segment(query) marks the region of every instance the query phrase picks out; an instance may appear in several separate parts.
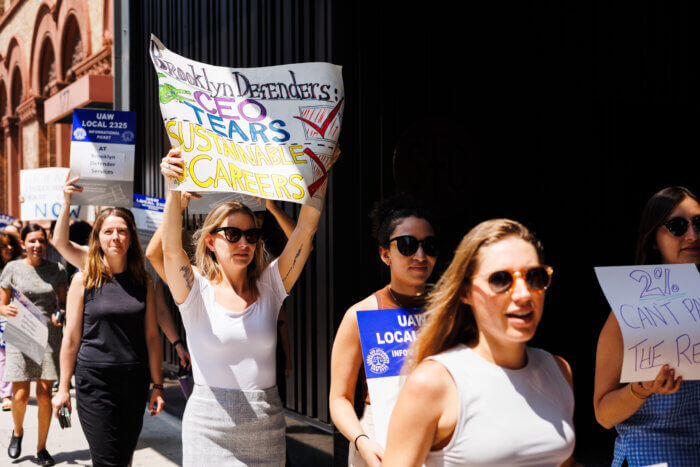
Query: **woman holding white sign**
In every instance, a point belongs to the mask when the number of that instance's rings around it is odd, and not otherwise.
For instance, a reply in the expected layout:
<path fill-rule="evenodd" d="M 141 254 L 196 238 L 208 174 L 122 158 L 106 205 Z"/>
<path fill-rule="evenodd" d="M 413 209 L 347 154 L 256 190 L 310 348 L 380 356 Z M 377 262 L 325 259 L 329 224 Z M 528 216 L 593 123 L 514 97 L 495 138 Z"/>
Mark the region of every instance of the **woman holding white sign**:
<path fill-rule="evenodd" d="M 162 232 L 165 272 L 172 294 L 180 309 L 191 354 L 195 386 L 193 393 L 188 400 L 183 420 L 183 465 L 229 465 L 237 461 L 243 464 L 285 465 L 285 425 L 282 407 L 275 385 L 275 352 L 277 317 L 282 302 L 299 277 L 312 249 L 312 243 L 321 215 L 319 210 L 307 205 L 302 206 L 296 226 L 279 258 L 265 265 L 264 248 L 254 213 L 240 203 L 231 201 L 219 204 L 209 213 L 200 229 L 195 235 L 196 247 L 195 256 L 197 267 L 193 268 L 182 246 L 181 235 L 182 222 L 180 193 L 168 189 Z M 182 175 L 183 161 L 179 149 L 172 149 L 166 160 L 166 185 L 170 186 L 170 177 Z"/>
<path fill-rule="evenodd" d="M 375 441 L 373 414 L 363 370 L 363 359 L 356 312 L 362 310 L 373 310 L 407 308 L 421 308 L 425 305 L 426 282 L 432 273 L 438 252 L 434 231 L 425 211 L 417 207 L 415 201 L 400 195 L 377 204 L 371 215 L 374 235 L 378 242 L 380 259 L 390 268 L 391 280 L 389 284 L 347 310 L 334 340 L 331 363 L 331 383 L 329 399 L 330 414 L 335 425 L 350 442 L 349 465 L 355 467 L 380 465 L 384 449 Z M 356 385 L 361 373 L 365 408 L 361 421 L 356 415 L 354 405 Z"/>
<path fill-rule="evenodd" d="M 509 465 L 552 466 L 571 465 L 574 446 L 573 412 L 574 402 L 571 371 L 566 361 L 543 350 L 526 346 L 534 336 L 543 312 L 545 292 L 551 282 L 552 268 L 544 265 L 541 245 L 527 228 L 512 220 L 495 219 L 478 224 L 462 240 L 450 265 L 431 293 L 427 309 L 428 317 L 411 347 L 406 365 L 410 372 L 391 417 L 384 466 L 408 466 Z"/>
<path fill-rule="evenodd" d="M 59 350 L 61 337 L 57 322 L 53 316 L 57 309 L 64 310 L 66 301 L 67 278 L 64 266 L 44 259 L 48 241 L 45 230 L 37 224 L 28 224 L 22 231 L 22 244 L 26 251 L 26 258 L 9 262 L 4 268 L 0 277 L 0 314 L 8 317 L 17 316 L 18 310 L 14 304 L 10 304 L 13 288 L 24 294 L 43 314 L 48 326 L 48 343 L 42 363 L 38 364 L 24 354 L 16 347 L 8 343 L 6 350 L 6 363 L 4 379 L 13 383 L 12 392 L 12 411 L 14 428 L 8 449 L 8 455 L 15 460 L 21 453 L 21 444 L 24 433 L 23 422 L 29 397 L 30 381 L 36 380 L 36 396 L 38 408 L 38 425 L 37 458 L 40 465 L 53 465 L 54 461 L 46 449 L 46 442 L 51 420 L 51 398 L 53 381 L 57 379 Z"/>
<path fill-rule="evenodd" d="M 597 421 L 608 429 L 614 426 L 618 432 L 612 466 L 622 466 L 625 459 L 630 467 L 666 463 L 670 466 L 679 465 L 700 465 L 700 381 L 683 381 L 668 364 L 661 367 L 655 380 L 620 384 L 623 359 L 623 337 L 615 315 L 611 312 L 600 334 L 597 350 L 594 396 L 594 407 Z M 642 214 L 636 253 L 636 264 L 669 264 L 692 263 L 700 266 L 700 205 L 696 196 L 684 187 L 669 187 L 658 192 L 648 201 Z"/>

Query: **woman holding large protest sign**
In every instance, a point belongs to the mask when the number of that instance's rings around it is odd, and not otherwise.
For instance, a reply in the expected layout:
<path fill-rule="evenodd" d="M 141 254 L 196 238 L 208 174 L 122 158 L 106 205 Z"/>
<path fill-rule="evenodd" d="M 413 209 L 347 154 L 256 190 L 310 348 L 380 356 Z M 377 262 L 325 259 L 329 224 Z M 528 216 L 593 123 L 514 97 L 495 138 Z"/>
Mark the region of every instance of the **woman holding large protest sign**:
<path fill-rule="evenodd" d="M 19 237 L 13 233 L 12 232 L 0 232 L 0 274 L 8 262 L 18 259 L 22 256 L 22 249 Z M 11 405 L 12 383 L 4 381 L 4 373 L 6 353 L 5 348 L 5 342 L 2 335 L 6 324 L 6 318 L 0 315 L 0 398 L 2 399 L 1 406 L 2 411 L 7 411 L 11 410 Z"/>
<path fill-rule="evenodd" d="M 12 458 L 17 458 L 21 453 L 21 444 L 24 433 L 23 423 L 29 396 L 30 382 L 36 379 L 36 396 L 38 408 L 38 424 L 37 457 L 40 465 L 53 465 L 54 461 L 46 449 L 46 442 L 51 419 L 51 404 L 52 384 L 57 377 L 60 337 L 60 331 L 53 315 L 56 310 L 65 308 L 66 298 L 67 278 L 65 268 L 61 265 L 44 259 L 48 241 L 45 230 L 37 224 L 29 224 L 23 228 L 21 238 L 27 257 L 9 263 L 5 266 L 0 277 L 0 313 L 4 316 L 18 316 L 18 307 L 14 304 L 10 304 L 14 289 L 25 295 L 39 310 L 45 317 L 48 327 L 48 344 L 41 364 L 37 363 L 9 342 L 6 348 L 6 363 L 4 380 L 12 382 L 12 411 L 14 427 L 7 454 Z"/>
<path fill-rule="evenodd" d="M 573 415 L 574 401 L 570 368 L 564 359 L 526 345 L 533 338 L 542 315 L 546 289 L 550 284 L 552 268 L 542 265 L 542 246 L 527 229 L 516 221 L 496 219 L 477 224 L 462 240 L 450 265 L 430 295 L 427 308 L 428 318 L 410 349 L 406 367 L 410 372 L 391 417 L 384 466 L 426 465 L 431 466 L 481 465 L 521 465 L 556 466 L 571 464 L 574 445 Z"/>
<path fill-rule="evenodd" d="M 426 282 L 432 273 L 438 250 L 433 228 L 427 213 L 416 205 L 415 201 L 402 195 L 378 203 L 371 214 L 374 234 L 379 244 L 379 257 L 390 268 L 391 279 L 388 285 L 348 309 L 340 325 L 334 341 L 331 364 L 331 384 L 329 401 L 331 416 L 335 425 L 350 442 L 349 466 L 380 465 L 384 449 L 375 441 L 373 415 L 363 371 L 365 406 L 362 420 L 358 419 L 354 409 L 355 389 L 363 363 L 361 345 L 356 312 L 360 310 L 407 308 L 421 308 L 425 305 Z"/>
<path fill-rule="evenodd" d="M 53 400 L 54 411 L 58 412 L 63 407 L 71 408 L 69 389 L 71 376 L 75 373 L 77 408 L 81 426 L 88 441 L 93 464 L 126 466 L 130 463 L 142 426 L 144 408 L 148 400 L 149 384 L 151 378 L 154 383 L 148 406 L 152 416 L 159 414 L 163 406 L 161 369 L 162 361 L 161 340 L 156 322 L 153 284 L 144 267 L 144 260 L 133 219 L 129 212 L 120 208 L 103 209 L 96 219 L 89 240 L 89 249 L 83 270 L 74 275 L 68 296 L 66 324 L 61 351 L 61 369 L 59 389 Z"/>
<path fill-rule="evenodd" d="M 606 428 L 616 427 L 618 434 L 615 445 L 613 466 L 620 466 L 626 460 L 630 467 L 666 463 L 670 465 L 700 465 L 700 382 L 682 380 L 669 365 L 662 365 L 655 380 L 620 384 L 623 359 L 623 337 L 615 315 L 611 312 L 601 332 L 597 346 L 594 403 L 596 418 Z M 636 264 L 667 264 L 690 263 L 700 265 L 700 207 L 697 196 L 684 187 L 669 187 L 658 192 L 648 201 L 642 214 L 636 253 Z"/>
<path fill-rule="evenodd" d="M 238 202 L 223 202 L 211 211 L 196 234 L 195 269 L 182 247 L 180 193 L 168 190 L 162 232 L 165 272 L 172 294 L 180 309 L 192 358 L 195 388 L 188 401 L 183 420 L 183 465 L 225 465 L 237 461 L 246 464 L 285 465 L 285 426 L 281 403 L 275 385 L 275 351 L 277 314 L 284 299 L 299 277 L 312 249 L 312 243 L 321 215 L 319 209 L 306 205 L 302 206 L 297 224 L 280 257 L 268 264 L 264 260 L 264 248 L 254 213 Z M 169 175 L 164 178 L 170 187 L 170 177 L 182 175 L 183 163 L 179 149 L 172 149 L 168 155 Z"/>

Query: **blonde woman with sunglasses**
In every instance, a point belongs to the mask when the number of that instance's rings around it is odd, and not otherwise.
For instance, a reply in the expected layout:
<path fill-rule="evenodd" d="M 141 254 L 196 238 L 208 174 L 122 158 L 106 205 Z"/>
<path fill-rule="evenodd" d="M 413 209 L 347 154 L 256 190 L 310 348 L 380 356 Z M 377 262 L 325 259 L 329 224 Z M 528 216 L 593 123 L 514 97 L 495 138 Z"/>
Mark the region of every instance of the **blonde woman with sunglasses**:
<path fill-rule="evenodd" d="M 173 296 L 180 309 L 192 360 L 195 388 L 187 403 L 183 421 L 183 462 L 184 466 L 241 464 L 285 465 L 285 425 L 282 407 L 275 384 L 275 354 L 277 319 L 282 302 L 298 279 L 312 250 L 312 242 L 322 212 L 307 205 L 302 206 L 296 226 L 279 258 L 266 265 L 264 249 L 254 213 L 239 202 L 223 202 L 210 212 L 195 235 L 195 252 L 196 268 L 191 265 L 183 248 L 180 234 L 182 223 L 179 192 L 168 191 L 162 233 L 165 274 Z M 182 174 L 183 162 L 179 149 L 172 149 L 161 166 L 168 187 L 171 177 Z"/>
<path fill-rule="evenodd" d="M 373 414 L 363 370 L 363 361 L 356 312 L 362 310 L 409 308 L 421 308 L 425 305 L 426 282 L 432 273 L 438 251 L 433 229 L 426 212 L 416 207 L 416 202 L 400 194 L 377 205 L 371 214 L 374 234 L 379 244 L 379 258 L 390 268 L 391 280 L 389 284 L 347 310 L 336 335 L 333 345 L 331 364 L 330 411 L 334 424 L 350 443 L 349 465 L 355 467 L 380 465 L 384 450 L 374 439 Z M 362 419 L 358 419 L 354 409 L 355 393 L 359 375 L 363 386 L 364 408 Z"/>
<path fill-rule="evenodd" d="M 428 317 L 410 351 L 405 368 L 410 372 L 391 417 L 384 466 L 414 466 L 515 465 L 548 466 L 571 465 L 574 445 L 572 376 L 568 364 L 560 358 L 526 344 L 534 335 L 542 315 L 546 289 L 550 284 L 552 269 L 542 264 L 541 245 L 523 225 L 507 219 L 497 219 L 480 223 L 463 238 L 450 265 L 430 295 L 427 309 Z"/>

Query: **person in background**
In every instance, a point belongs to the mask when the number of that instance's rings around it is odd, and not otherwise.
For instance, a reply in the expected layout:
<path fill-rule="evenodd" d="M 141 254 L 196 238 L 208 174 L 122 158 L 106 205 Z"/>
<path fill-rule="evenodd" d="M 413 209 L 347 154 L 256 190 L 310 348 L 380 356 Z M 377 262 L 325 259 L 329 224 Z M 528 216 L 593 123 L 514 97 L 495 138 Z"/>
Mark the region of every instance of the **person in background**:
<path fill-rule="evenodd" d="M 43 313 L 48 325 L 48 344 L 41 364 L 38 364 L 9 343 L 6 348 L 6 362 L 4 380 L 12 383 L 12 411 L 14 426 L 8 450 L 9 458 L 16 459 L 21 453 L 21 444 L 24 433 L 23 423 L 29 396 L 30 382 L 36 380 L 36 397 L 38 408 L 37 460 L 40 465 L 54 465 L 54 460 L 45 447 L 51 420 L 51 404 L 52 382 L 57 379 L 60 333 L 54 312 L 65 308 L 67 283 L 65 268 L 59 263 L 51 262 L 44 259 L 48 241 L 45 230 L 37 224 L 30 223 L 22 229 L 22 242 L 27 255 L 24 259 L 12 261 L 5 266 L 0 277 L 0 313 L 4 316 L 16 316 L 18 312 L 15 304 L 10 304 L 13 289 L 20 291 Z"/>
<path fill-rule="evenodd" d="M 422 308 L 425 304 L 427 279 L 431 276 L 438 252 L 434 231 L 427 212 L 417 206 L 415 201 L 403 194 L 377 204 L 371 213 L 374 235 L 379 245 L 379 258 L 389 267 L 391 280 L 389 284 L 348 309 L 339 327 L 333 345 L 331 360 L 331 382 L 329 400 L 330 413 L 336 427 L 350 441 L 349 466 L 379 466 L 383 456 L 383 448 L 375 441 L 373 414 L 363 369 L 363 360 L 356 311 L 363 310 L 409 308 Z M 357 416 L 354 407 L 356 385 L 360 374 L 363 386 L 364 411 L 361 421 Z"/>
<path fill-rule="evenodd" d="M 12 404 L 11 400 L 12 390 L 12 383 L 3 381 L 6 356 L 5 351 L 6 346 L 4 341 L 3 334 L 7 321 L 5 317 L 0 314 L 0 397 L 2 400 L 0 407 L 3 411 L 10 411 Z M 0 274 L 8 262 L 21 258 L 22 254 L 22 250 L 19 237 L 13 233 L 12 232 L 0 232 Z"/>
<path fill-rule="evenodd" d="M 88 247 L 79 243 L 88 231 L 89 224 L 81 221 L 69 226 L 71 198 L 73 193 L 81 192 L 82 188 L 74 184 L 79 180 L 79 176 L 71 178 L 69 173 L 63 188 L 64 200 L 56 224 L 53 242 L 56 248 L 67 262 L 79 270 L 83 268 L 88 255 Z M 157 322 L 165 335 L 175 348 L 182 366 L 188 368 L 190 364 L 190 356 L 179 334 L 179 330 L 167 305 L 162 285 L 158 285 L 156 280 L 155 297 Z M 131 218 L 133 223 L 133 216 L 130 211 L 125 210 Z M 70 239 L 70 235 L 75 235 L 75 240 Z"/>
<path fill-rule="evenodd" d="M 10 224 L 5 226 L 3 230 L 3 231 L 13 233 L 19 236 L 23 228 L 24 224 L 21 220 L 17 219 L 16 219 Z"/>
<path fill-rule="evenodd" d="M 522 224 L 506 219 L 493 219 L 477 225 L 462 239 L 449 266 L 431 293 L 427 309 L 427 319 L 410 348 L 404 368 L 409 372 L 390 419 L 386 451 L 382 466 L 417 466 L 508 465 L 554 467 L 573 464 L 574 437 L 573 418 L 574 401 L 571 370 L 564 359 L 526 345 L 534 336 L 542 315 L 546 290 L 551 282 L 552 268 L 543 265 L 543 250 L 536 238 Z"/>
<path fill-rule="evenodd" d="M 163 408 L 162 345 L 157 326 L 152 278 L 145 271 L 143 254 L 131 213 L 121 208 L 109 208 L 101 211 L 96 219 L 89 243 L 87 258 L 81 272 L 74 275 L 68 296 L 66 324 L 61 351 L 61 375 L 59 389 L 52 402 L 56 416 L 62 407 L 72 408 L 69 390 L 71 376 L 75 373 L 76 398 L 80 424 L 87 439 L 93 464 L 125 466 L 130 463 L 143 424 L 143 414 L 148 398 L 150 380 L 154 382 L 148 406 L 152 416 L 159 414 Z"/>
<path fill-rule="evenodd" d="M 275 228 L 274 223 L 265 222 L 266 211 L 259 211 L 255 212 L 258 222 L 258 227 L 262 229 L 262 236 L 265 242 L 265 247 L 269 255 L 268 261 L 279 256 L 296 226 L 296 222 L 272 200 L 266 198 L 265 203 L 266 209 L 274 218 L 279 228 Z M 289 335 L 289 330 L 287 324 L 287 315 L 284 303 L 278 314 L 277 326 L 276 367 L 276 383 L 280 398 L 284 404 L 286 400 L 286 381 L 291 374 L 293 368 Z M 281 229 L 284 236 L 278 234 Z"/>
<path fill-rule="evenodd" d="M 684 381 L 669 364 L 662 366 L 654 380 L 622 384 L 620 380 L 623 358 L 623 341 L 621 331 L 614 313 L 610 312 L 600 334 L 597 348 L 594 397 L 594 409 L 597 420 L 605 429 L 615 427 L 618 433 L 615 444 L 613 466 L 627 465 L 634 467 L 665 463 L 669 466 L 700 466 L 700 381 Z M 636 249 L 636 264 L 700 264 L 700 207 L 697 196 L 685 187 L 667 187 L 653 195 L 645 205 L 642 215 Z"/>

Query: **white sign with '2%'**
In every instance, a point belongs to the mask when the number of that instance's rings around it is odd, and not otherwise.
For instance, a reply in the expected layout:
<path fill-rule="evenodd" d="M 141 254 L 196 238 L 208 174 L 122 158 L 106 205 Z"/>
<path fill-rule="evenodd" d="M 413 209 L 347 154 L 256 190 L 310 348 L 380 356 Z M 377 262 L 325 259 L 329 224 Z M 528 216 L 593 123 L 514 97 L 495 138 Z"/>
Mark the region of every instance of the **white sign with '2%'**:
<path fill-rule="evenodd" d="M 661 367 L 667 364 L 686 380 L 700 380 L 700 275 L 695 264 L 666 264 L 594 268 L 599 282 L 621 328 L 624 344 L 624 356 L 620 382 L 647 381 L 655 379 Z"/>

